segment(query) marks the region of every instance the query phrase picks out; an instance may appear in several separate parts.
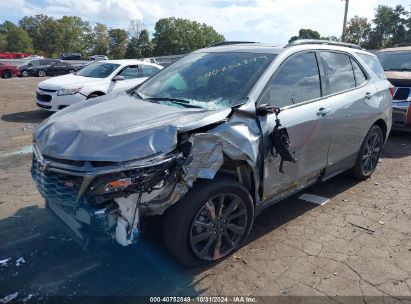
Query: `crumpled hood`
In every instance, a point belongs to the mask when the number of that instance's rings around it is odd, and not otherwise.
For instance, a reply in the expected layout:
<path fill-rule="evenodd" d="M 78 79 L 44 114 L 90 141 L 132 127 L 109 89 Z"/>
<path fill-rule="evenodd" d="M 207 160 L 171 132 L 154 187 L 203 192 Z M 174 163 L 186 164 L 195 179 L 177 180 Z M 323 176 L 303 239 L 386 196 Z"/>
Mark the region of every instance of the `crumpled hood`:
<path fill-rule="evenodd" d="M 82 86 L 86 85 L 97 84 L 101 82 L 107 82 L 107 80 L 103 78 L 102 79 L 98 78 L 93 78 L 80 76 L 73 74 L 64 75 L 55 77 L 43 81 L 39 83 L 38 87 L 40 88 L 52 90 L 57 90 L 63 88 L 69 88 L 75 86 Z"/>
<path fill-rule="evenodd" d="M 108 95 L 73 105 L 52 115 L 35 130 L 34 138 L 42 154 L 57 158 L 73 160 L 94 161 L 112 161 L 117 162 L 137 159 L 147 157 L 157 153 L 167 153 L 173 151 L 177 144 L 177 132 L 182 131 L 187 131 L 220 121 L 227 117 L 232 109 L 226 109 L 218 111 L 207 111 L 202 109 L 182 108 L 143 101 L 129 95 L 122 93 L 117 95 Z"/>

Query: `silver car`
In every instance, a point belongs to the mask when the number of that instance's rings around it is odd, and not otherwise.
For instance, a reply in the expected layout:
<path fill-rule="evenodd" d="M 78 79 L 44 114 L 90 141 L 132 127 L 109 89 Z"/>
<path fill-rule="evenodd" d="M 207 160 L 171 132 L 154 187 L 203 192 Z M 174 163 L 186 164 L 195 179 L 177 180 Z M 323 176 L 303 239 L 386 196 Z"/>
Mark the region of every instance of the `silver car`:
<path fill-rule="evenodd" d="M 350 169 L 353 177 L 367 179 L 376 168 L 381 151 L 391 129 L 391 96 L 388 80 L 379 78 L 362 57 L 377 58 L 356 46 L 320 41 L 297 41 L 285 46 L 272 46 L 255 43 L 229 44 L 198 50 L 182 58 L 137 87 L 125 93 L 98 97 L 89 102 L 75 104 L 53 115 L 35 130 L 32 175 L 50 211 L 65 224 L 85 249 L 111 239 L 124 246 L 135 243 L 146 228 L 147 218 L 154 215 L 162 215 L 164 241 L 170 252 L 186 265 L 218 260 L 230 254 L 238 248 L 249 233 L 255 217 L 267 207 L 317 182 L 325 180 Z"/>

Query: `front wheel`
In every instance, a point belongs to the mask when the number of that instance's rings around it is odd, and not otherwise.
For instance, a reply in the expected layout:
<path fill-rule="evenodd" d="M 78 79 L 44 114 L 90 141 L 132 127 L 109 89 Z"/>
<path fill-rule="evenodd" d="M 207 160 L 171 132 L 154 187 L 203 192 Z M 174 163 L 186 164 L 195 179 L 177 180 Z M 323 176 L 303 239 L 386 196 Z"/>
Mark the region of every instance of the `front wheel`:
<path fill-rule="evenodd" d="M 222 259 L 238 249 L 242 242 L 247 236 L 251 228 L 254 216 L 252 199 L 247 189 L 235 180 L 228 178 L 217 178 L 212 181 L 200 181 L 177 203 L 169 209 L 165 215 L 163 234 L 165 243 L 170 252 L 184 265 L 193 266 Z"/>
<path fill-rule="evenodd" d="M 76 71 L 73 69 L 69 69 L 68 72 L 70 74 L 74 74 Z"/>
<path fill-rule="evenodd" d="M 368 132 L 362 144 L 357 157 L 355 165 L 352 170 L 352 174 L 356 179 L 364 180 L 371 176 L 375 169 L 378 163 L 380 157 L 381 151 L 384 141 L 383 133 L 380 127 L 374 124 Z"/>
<path fill-rule="evenodd" d="M 21 77 L 27 77 L 28 76 L 28 72 L 26 70 L 22 70 L 24 71 L 21 71 Z"/>
<path fill-rule="evenodd" d="M 9 70 L 5 70 L 2 75 L 3 78 L 11 78 L 13 77 L 13 73 Z"/>

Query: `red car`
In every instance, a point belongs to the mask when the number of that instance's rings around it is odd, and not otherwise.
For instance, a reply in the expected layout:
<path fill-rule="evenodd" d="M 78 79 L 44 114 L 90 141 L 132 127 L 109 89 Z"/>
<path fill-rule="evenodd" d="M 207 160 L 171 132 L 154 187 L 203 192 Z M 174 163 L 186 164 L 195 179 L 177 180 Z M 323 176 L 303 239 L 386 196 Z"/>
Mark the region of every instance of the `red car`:
<path fill-rule="evenodd" d="M 3 62 L 0 62 L 0 76 L 3 78 L 9 78 L 20 75 L 20 71 L 18 66 L 11 64 Z"/>

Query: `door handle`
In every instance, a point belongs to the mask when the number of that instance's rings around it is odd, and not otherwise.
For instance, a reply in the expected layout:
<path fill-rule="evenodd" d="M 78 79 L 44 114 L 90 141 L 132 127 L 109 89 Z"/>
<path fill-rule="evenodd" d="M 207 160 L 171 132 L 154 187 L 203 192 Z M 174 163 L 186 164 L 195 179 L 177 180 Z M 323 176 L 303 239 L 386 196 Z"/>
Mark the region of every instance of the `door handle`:
<path fill-rule="evenodd" d="M 329 110 L 325 110 L 327 109 L 322 107 L 320 108 L 319 109 L 317 113 L 316 112 L 317 116 L 319 116 L 323 117 L 326 116 L 329 112 Z"/>
<path fill-rule="evenodd" d="M 369 92 L 368 91 L 365 95 L 365 99 L 372 99 L 370 98 L 374 95 Z"/>

